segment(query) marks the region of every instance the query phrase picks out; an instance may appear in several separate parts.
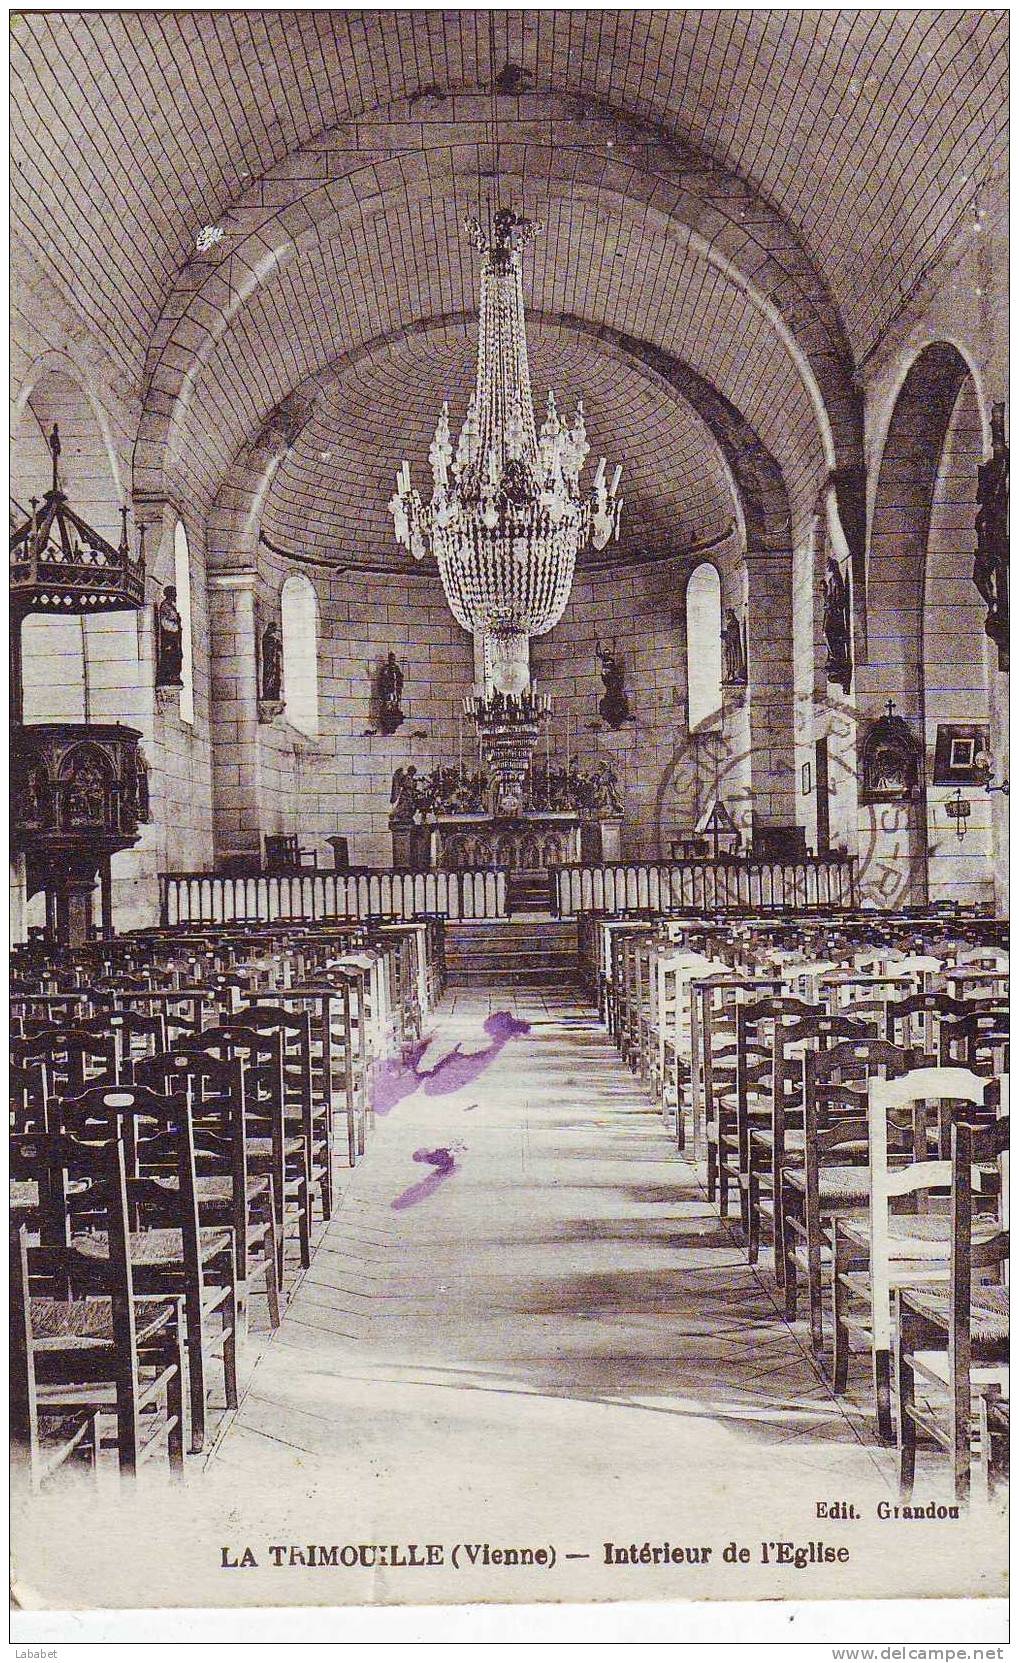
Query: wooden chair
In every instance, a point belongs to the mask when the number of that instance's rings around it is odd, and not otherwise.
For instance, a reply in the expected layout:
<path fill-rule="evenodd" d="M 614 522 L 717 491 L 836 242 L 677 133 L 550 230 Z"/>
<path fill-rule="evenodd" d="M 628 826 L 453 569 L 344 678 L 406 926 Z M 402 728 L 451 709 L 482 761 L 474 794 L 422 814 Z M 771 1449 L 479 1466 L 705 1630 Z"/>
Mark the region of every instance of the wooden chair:
<path fill-rule="evenodd" d="M 265 870 L 270 873 L 292 873 L 307 869 L 318 870 L 317 850 L 300 847 L 297 835 L 280 835 L 266 834 L 264 839 L 265 849 Z"/>
<path fill-rule="evenodd" d="M 934 1061 L 939 1055 L 939 1035 L 941 1022 L 965 1017 L 968 1013 L 966 1004 L 944 992 L 930 991 L 908 995 L 889 1002 L 886 1008 L 885 1036 L 891 1043 L 920 1051 Z"/>
<path fill-rule="evenodd" d="M 995 1388 L 988 1387 L 980 1391 L 978 1399 L 980 1451 L 980 1465 L 986 1494 L 992 1498 L 1009 1474 L 1009 1460 L 1010 1406 L 1008 1400 L 1002 1398 Z"/>
<path fill-rule="evenodd" d="M 280 1038 L 282 1051 L 285 1130 L 287 1134 L 300 1132 L 304 1145 L 309 1204 L 312 1195 L 317 1195 L 323 1221 L 328 1221 L 332 1212 L 332 1150 L 331 1117 L 324 1095 L 316 1095 L 314 1088 L 311 1023 L 311 1014 L 306 1010 L 284 1008 L 283 1004 L 244 1004 L 238 1012 L 238 1020 L 260 1034 L 276 1033 Z"/>
<path fill-rule="evenodd" d="M 784 1289 L 785 1265 L 782 1207 L 784 1170 L 788 1161 L 796 1170 L 802 1166 L 805 1139 L 802 1079 L 802 1060 L 805 1052 L 847 1041 L 865 1041 L 868 1029 L 844 1015 L 829 1015 L 822 1009 L 804 1017 L 788 1012 L 776 1015 L 771 1024 L 771 1059 L 770 1114 L 749 1129 L 749 1152 L 747 1192 L 748 1252 L 754 1262 L 758 1257 L 762 1218 L 771 1216 L 773 1260 L 777 1284 Z"/>
<path fill-rule="evenodd" d="M 721 1138 L 719 1160 L 736 1158 L 735 1175 L 739 1193 L 742 1224 L 749 1262 L 757 1263 L 759 1239 L 751 1234 L 751 1183 L 758 1180 L 751 1177 L 752 1148 L 751 1141 L 752 1131 L 767 1129 L 771 1125 L 774 1076 L 774 1028 L 777 1021 L 794 1022 L 818 1013 L 818 1009 L 793 996 L 780 995 L 741 1004 L 737 1011 L 735 1149 L 724 1153 Z"/>
<path fill-rule="evenodd" d="M 256 1176 L 269 1176 L 274 1200 L 277 1253 L 277 1281 L 282 1294 L 286 1285 L 286 1240 L 296 1231 L 302 1268 L 310 1266 L 310 1198 L 304 1129 L 295 1132 L 286 1128 L 284 1105 L 283 1050 L 280 1033 L 274 1031 L 258 1032 L 239 1020 L 208 1029 L 178 1049 L 197 1055 L 206 1055 L 225 1061 L 239 1060 L 243 1070 L 248 1172 Z"/>
<path fill-rule="evenodd" d="M 86 1021 L 81 1026 L 67 1027 L 56 1025 L 40 1026 L 32 1037 L 33 1054 L 44 1058 L 47 1075 L 48 1092 L 52 1096 L 75 1095 L 97 1082 L 116 1083 L 117 1075 L 116 1041 L 112 1032 L 94 1031 Z"/>
<path fill-rule="evenodd" d="M 939 1032 L 938 1061 L 942 1067 L 966 1067 L 979 1074 L 989 1077 L 1001 1076 L 1009 1071 L 1009 1013 L 1007 1007 L 996 1006 L 985 1010 L 972 1010 L 956 1021 L 942 1023 Z"/>
<path fill-rule="evenodd" d="M 803 1141 L 802 1161 L 786 1160 L 782 1170 L 782 1214 L 785 1304 L 786 1319 L 796 1321 L 800 1273 L 807 1283 L 811 1344 L 816 1355 L 823 1351 L 823 1270 L 830 1262 L 827 1240 L 833 1218 L 867 1208 L 869 1195 L 867 1089 L 870 1078 L 894 1078 L 917 1066 L 917 1054 L 877 1038 L 849 1039 L 821 1049 L 806 1048 L 802 1056 Z"/>
<path fill-rule="evenodd" d="M 9 1369 L 11 1469 L 15 1485 L 23 1475 L 32 1490 L 37 1490 L 64 1465 L 87 1463 L 94 1473 L 99 1469 L 100 1421 L 105 1395 L 97 1386 L 90 1400 L 65 1409 L 40 1403 L 36 1377 L 36 1324 L 42 1325 L 38 1302 L 34 1314 L 29 1294 L 28 1231 L 25 1225 L 12 1222 L 10 1238 L 10 1270 L 9 1293 L 10 1331 Z"/>
<path fill-rule="evenodd" d="M 9 1091 L 10 1113 L 10 1128 L 12 1132 L 45 1131 L 48 1125 L 49 1080 L 45 1048 L 37 1052 L 34 1041 L 11 1039 L 10 1046 Z"/>
<path fill-rule="evenodd" d="M 105 1124 L 107 1135 L 122 1140 L 126 1151 L 129 1243 L 136 1292 L 152 1298 L 182 1298 L 185 1310 L 190 1398 L 191 1451 L 196 1454 L 204 1447 L 206 1419 L 205 1355 L 221 1357 L 226 1408 L 237 1407 L 237 1297 L 234 1242 L 229 1227 L 199 1228 L 194 1131 L 186 1098 L 180 1095 L 165 1095 L 140 1086 L 112 1088 L 96 1087 L 60 1104 L 61 1132 L 79 1132 L 92 1141 Z M 89 1211 L 89 1195 L 70 1186 L 65 1197 L 70 1245 L 82 1256 L 103 1257 L 109 1250 Z"/>
<path fill-rule="evenodd" d="M 319 970 L 320 981 L 300 982 L 290 987 L 283 1002 L 287 1008 L 308 1011 L 311 1029 L 313 1090 L 316 1100 L 327 1106 L 331 1135 L 334 1115 L 338 1112 L 343 1116 L 346 1127 L 348 1162 L 353 1168 L 365 1142 L 366 1071 L 359 1067 L 358 1043 L 352 1019 L 353 983 L 349 976 Z"/>
<path fill-rule="evenodd" d="M 954 996 L 973 1003 L 987 1002 L 1004 1003 L 1009 997 L 1010 980 L 1008 969 L 983 969 L 965 967 L 956 969 L 946 969 L 944 977 L 946 990 Z"/>
<path fill-rule="evenodd" d="M 979 1163 L 998 1163 L 1008 1146 L 1008 1116 L 980 1128 L 959 1121 L 952 1128 L 950 1261 L 947 1287 L 898 1289 L 896 1293 L 898 1380 L 898 1435 L 901 1491 L 908 1499 L 913 1493 L 918 1430 L 929 1435 L 948 1452 L 952 1465 L 956 1501 L 965 1502 L 970 1494 L 974 1397 L 1008 1395 L 1008 1293 L 1002 1274 L 1008 1255 L 1008 1235 L 1004 1229 L 984 1239 L 974 1239 L 973 1182 Z M 974 1283 L 974 1276 L 996 1272 L 993 1284 Z M 929 1388 L 920 1398 L 918 1378 Z M 992 1406 L 983 1404 L 985 1426 Z M 948 1399 L 945 1404 L 931 1400 L 940 1394 Z"/>
<path fill-rule="evenodd" d="M 196 1190 L 200 1227 L 229 1226 L 234 1240 L 239 1327 L 247 1333 L 251 1289 L 261 1281 L 265 1292 L 271 1329 L 278 1328 L 281 1318 L 277 1266 L 276 1215 L 271 1174 L 257 1175 L 248 1172 L 247 1133 L 243 1068 L 239 1059 L 223 1061 L 210 1056 L 177 1051 L 143 1059 L 134 1064 L 134 1083 L 167 1095 L 186 1095 L 194 1130 L 196 1158 Z"/>
<path fill-rule="evenodd" d="M 77 1021 L 87 1017 L 90 1011 L 90 994 L 84 990 L 50 995 L 36 994 L 15 996 L 9 1001 L 12 1032 L 29 1035 L 56 1027 L 73 1027 Z"/>
<path fill-rule="evenodd" d="M 334 1080 L 333 1101 L 339 1096 L 346 1107 L 349 1161 L 352 1167 L 365 1150 L 373 1096 L 373 1062 L 370 1021 L 370 986 L 365 970 L 357 964 L 346 960 L 322 967 L 313 983 L 303 984 L 293 991 L 301 995 L 314 994 L 328 996 L 328 1018 L 330 1025 L 330 1054 Z"/>
<path fill-rule="evenodd" d="M 179 987 L 174 989 L 110 996 L 108 1009 L 137 1012 L 151 1016 L 161 1016 L 165 1030 L 165 1047 L 172 1047 L 181 1041 L 200 1033 L 214 1016 L 215 1006 L 210 994 L 202 987 Z"/>
<path fill-rule="evenodd" d="M 100 1142 L 44 1133 L 31 1150 L 21 1147 L 18 1160 L 35 1164 L 36 1176 L 55 1192 L 74 1174 L 78 1206 L 86 1206 L 93 1229 L 84 1246 L 73 1237 L 30 1245 L 23 1225 L 12 1240 L 12 1433 L 15 1452 L 36 1487 L 90 1439 L 94 1459 L 98 1441 L 97 1416 L 115 1414 L 120 1473 L 134 1475 L 140 1464 L 165 1449 L 172 1472 L 183 1468 L 183 1325 L 179 1297 L 142 1298 L 135 1286 L 123 1144 L 116 1135 Z"/>
<path fill-rule="evenodd" d="M 662 943 L 655 954 L 653 987 L 656 1015 L 656 1044 L 651 1083 L 652 1093 L 660 1102 L 667 1126 L 673 1114 L 677 1149 L 686 1148 L 686 1104 L 691 1107 L 691 1131 L 695 1144 L 704 1121 L 698 1112 L 702 1106 L 701 1065 L 698 999 L 694 989 L 707 977 L 732 975 L 729 967 L 703 953 Z M 695 1069 L 699 1074 L 695 1085 Z"/>
<path fill-rule="evenodd" d="M 717 1199 L 722 1220 L 728 1217 L 730 1188 L 739 1196 L 739 1152 L 737 1098 L 738 1087 L 737 1066 L 738 1043 L 737 1012 L 742 1005 L 779 994 L 780 982 L 741 978 L 729 969 L 691 982 L 691 1091 L 693 1106 L 695 1143 L 699 1124 L 703 1125 L 706 1151 L 708 1200 Z"/>
<path fill-rule="evenodd" d="M 870 1079 L 868 1090 L 869 1205 L 866 1216 L 833 1218 L 832 1291 L 834 1334 L 833 1382 L 837 1393 L 847 1390 L 850 1335 L 863 1337 L 871 1353 L 877 1423 L 881 1436 L 889 1442 L 893 1436 L 891 1412 L 891 1300 L 895 1288 L 943 1283 L 948 1277 L 950 1246 L 950 1217 L 936 1206 L 931 1192 L 947 1188 L 951 1177 L 950 1162 L 926 1159 L 926 1118 L 932 1104 L 983 1105 L 987 1082 L 966 1069 L 920 1068 L 889 1080 Z M 906 1108 L 924 1129 L 914 1136 L 914 1148 L 922 1155 L 896 1167 L 889 1160 L 889 1114 Z M 914 1210 L 895 1211 L 893 1201 Z"/>

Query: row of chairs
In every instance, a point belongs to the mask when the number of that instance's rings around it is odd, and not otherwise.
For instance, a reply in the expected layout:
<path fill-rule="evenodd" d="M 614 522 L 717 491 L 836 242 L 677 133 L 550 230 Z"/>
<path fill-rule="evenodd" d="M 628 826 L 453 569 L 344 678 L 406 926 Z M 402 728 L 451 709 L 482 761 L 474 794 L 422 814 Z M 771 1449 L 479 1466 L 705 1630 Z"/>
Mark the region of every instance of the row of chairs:
<path fill-rule="evenodd" d="M 174 937 L 130 941 L 112 962 L 23 964 L 13 1006 L 11 1117 L 12 1323 L 18 1361 L 12 1395 L 16 1443 L 36 1484 L 68 1460 L 99 1460 L 100 1431 L 113 1414 L 121 1470 L 131 1472 L 158 1450 L 175 1470 L 206 1443 L 210 1375 L 221 1371 L 224 1407 L 237 1403 L 237 1350 L 249 1331 L 252 1295 L 264 1299 L 269 1329 L 278 1326 L 296 1268 L 310 1265 L 314 1226 L 332 1215 L 338 1166 L 359 1160 L 373 1124 L 373 1085 L 377 1068 L 419 1038 L 439 982 L 432 959 L 433 928 L 427 924 L 383 927 L 338 939 L 333 930 L 268 940 Z"/>
<path fill-rule="evenodd" d="M 1008 1325 L 1000 1271 L 1002 1243 L 1007 1240 L 1007 1171 L 1004 1153 L 1008 1064 L 1007 959 L 1000 947 L 957 939 L 938 918 L 925 927 L 912 917 L 900 932 L 888 921 L 865 943 L 854 923 L 771 927 L 730 920 L 601 920 L 583 932 L 588 984 L 622 1054 L 674 1130 L 678 1143 L 704 1159 L 709 1197 L 738 1230 L 752 1264 L 770 1238 L 772 1267 L 788 1320 L 796 1321 L 805 1291 L 811 1344 L 839 1392 L 847 1390 L 852 1346 L 862 1342 L 871 1356 L 877 1428 L 885 1439 L 898 1432 L 904 1489 L 912 1487 L 916 1428 L 927 1423 L 909 1408 L 915 1368 L 908 1361 L 896 1370 L 895 1296 L 911 1299 L 917 1277 L 927 1291 L 958 1286 L 951 1321 L 962 1322 L 963 1257 L 980 1273 L 978 1287 L 970 1280 L 971 1353 L 992 1330 L 996 1346 Z M 1008 1393 L 999 1371 L 959 1379 L 955 1339 L 934 1371 L 948 1369 L 957 1403 L 971 1390 L 988 1428 L 984 1449 L 1001 1448 Z M 970 1138 L 977 1150 L 978 1196 L 967 1190 L 976 1224 L 968 1244 L 952 1223 L 966 1211 L 957 1146 Z M 929 1331 L 935 1305 L 948 1322 L 948 1307 L 928 1298 L 924 1309 Z M 956 1455 L 956 1485 L 962 1494 L 970 1471 Z M 920 1317 L 909 1318 L 907 1346 Z"/>

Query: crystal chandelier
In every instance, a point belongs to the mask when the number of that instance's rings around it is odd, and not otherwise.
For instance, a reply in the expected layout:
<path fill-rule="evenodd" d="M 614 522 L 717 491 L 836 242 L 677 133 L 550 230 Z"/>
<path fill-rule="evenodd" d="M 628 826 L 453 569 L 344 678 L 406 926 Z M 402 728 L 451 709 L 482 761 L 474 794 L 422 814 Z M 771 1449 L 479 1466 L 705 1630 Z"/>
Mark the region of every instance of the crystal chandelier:
<path fill-rule="evenodd" d="M 589 496 L 582 498 L 579 480 L 589 449 L 581 403 L 570 426 L 559 417 L 551 390 L 544 424 L 537 431 L 530 385 L 522 293 L 521 250 L 539 228 L 505 209 L 496 212 L 491 239 L 473 217 L 465 225 L 482 258 L 476 387 L 454 452 L 447 402 L 443 405 L 429 454 L 433 480 L 432 499 L 426 504 L 411 483 L 409 463 L 403 462 L 391 502 L 397 540 L 417 559 L 434 552 L 450 608 L 460 625 L 485 642 L 486 684 L 518 695 L 529 685 L 528 639 L 548 632 L 561 618 L 571 591 L 577 553 L 590 542 L 601 550 L 618 531 L 622 500 L 618 495 L 620 467 L 607 483 L 605 458 L 600 460 Z"/>

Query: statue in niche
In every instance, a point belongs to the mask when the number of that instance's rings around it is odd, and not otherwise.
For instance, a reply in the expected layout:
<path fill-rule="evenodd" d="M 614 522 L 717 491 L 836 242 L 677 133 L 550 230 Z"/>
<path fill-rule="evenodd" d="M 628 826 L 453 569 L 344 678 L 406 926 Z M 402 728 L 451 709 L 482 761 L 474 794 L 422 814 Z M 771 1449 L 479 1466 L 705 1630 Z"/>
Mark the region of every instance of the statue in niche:
<path fill-rule="evenodd" d="M 978 512 L 976 518 L 977 546 L 973 569 L 973 580 L 988 608 L 985 624 L 985 632 L 998 648 L 999 669 L 1007 671 L 1009 667 L 1008 637 L 1009 633 L 1008 572 L 1009 544 L 1008 530 L 1009 454 L 1005 436 L 1004 404 L 998 402 L 992 406 L 992 456 L 978 468 Z"/>
<path fill-rule="evenodd" d="M 20 817 L 27 824 L 39 826 L 49 822 L 52 802 L 49 778 L 46 768 L 42 763 L 37 761 L 28 767 L 22 791 L 20 795 Z"/>
<path fill-rule="evenodd" d="M 150 771 L 147 757 L 140 743 L 137 748 L 136 757 L 137 778 L 136 787 L 137 817 L 140 823 L 150 823 Z"/>
<path fill-rule="evenodd" d="M 261 641 L 261 684 L 260 697 L 266 704 L 281 704 L 283 697 L 283 644 L 278 625 L 274 619 L 270 619 L 262 634 Z"/>
<path fill-rule="evenodd" d="M 861 801 L 871 803 L 908 801 L 916 798 L 920 780 L 920 749 L 905 720 L 894 713 L 894 705 L 889 701 L 886 714 L 873 723 L 863 742 L 861 757 Z"/>
<path fill-rule="evenodd" d="M 601 677 L 605 691 L 599 703 L 599 713 L 608 726 L 614 730 L 620 728 L 631 716 L 628 699 L 623 687 L 623 668 L 613 649 L 602 648 L 596 640 L 596 653 L 601 663 Z"/>
<path fill-rule="evenodd" d="M 379 711 L 379 726 L 383 734 L 389 736 L 396 732 L 405 719 L 401 706 L 404 677 L 394 653 L 390 651 L 379 673 L 377 687 Z"/>
<path fill-rule="evenodd" d="M 164 587 L 163 595 L 155 610 L 155 687 L 183 688 L 183 628 L 181 616 L 176 604 L 177 591 L 175 586 L 171 584 Z"/>
<path fill-rule="evenodd" d="M 390 800 L 391 808 L 389 823 L 391 828 L 407 827 L 413 824 L 420 805 L 416 766 L 412 764 L 405 768 L 398 768 L 393 775 Z"/>
<path fill-rule="evenodd" d="M 745 624 L 741 624 L 733 608 L 727 608 L 721 638 L 723 653 L 723 684 L 745 686 L 748 678 Z"/>
<path fill-rule="evenodd" d="M 827 653 L 826 672 L 827 680 L 840 685 L 846 694 L 850 691 L 852 676 L 851 625 L 851 602 L 849 582 L 838 562 L 829 555 L 824 597 L 823 626 Z"/>

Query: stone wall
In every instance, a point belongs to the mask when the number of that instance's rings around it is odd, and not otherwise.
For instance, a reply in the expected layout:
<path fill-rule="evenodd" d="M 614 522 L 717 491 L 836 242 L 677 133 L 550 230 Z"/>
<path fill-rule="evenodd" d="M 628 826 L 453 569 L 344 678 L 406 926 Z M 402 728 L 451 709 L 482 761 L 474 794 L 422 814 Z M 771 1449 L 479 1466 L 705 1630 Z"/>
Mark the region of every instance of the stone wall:
<path fill-rule="evenodd" d="M 474 679 L 472 640 L 455 622 L 434 576 L 313 573 L 319 605 L 319 732 L 313 738 L 300 733 L 282 716 L 259 724 L 255 701 L 253 595 L 265 617 L 286 569 L 265 569 L 219 574 L 212 579 L 214 721 L 217 854 L 254 857 L 265 833 L 294 833 L 328 865 L 327 835 L 346 834 L 354 865 L 385 865 L 392 858 L 388 823 L 391 783 L 395 768 L 414 765 L 422 775 L 440 764 L 477 766 L 476 739 L 459 717 L 463 695 Z M 549 635 L 532 642 L 532 674 L 538 686 L 552 696 L 555 714 L 548 736 L 549 755 L 561 765 L 573 754 L 585 770 L 607 760 L 617 771 L 625 803 L 624 857 L 653 859 L 668 854 L 672 838 L 692 830 L 698 815 L 717 791 L 749 829 L 750 792 L 759 822 L 791 822 L 791 703 L 789 626 L 783 633 L 774 611 L 789 590 L 788 576 L 754 570 L 759 622 L 751 627 L 753 670 L 749 694 L 728 702 L 723 738 L 721 717 L 692 736 L 688 728 L 685 586 L 697 558 L 679 558 L 606 572 L 580 573 L 562 621 Z M 405 723 L 391 738 L 374 731 L 371 696 L 374 677 L 391 648 L 403 668 Z M 633 718 L 613 732 L 598 713 L 603 690 L 597 644 L 620 657 Z M 733 540 L 715 553 L 722 577 L 722 605 L 746 605 L 747 573 Z M 750 720 L 758 722 L 763 737 L 750 765 Z"/>
<path fill-rule="evenodd" d="M 296 833 L 304 847 L 315 847 L 324 866 L 333 858 L 324 838 L 337 833 L 348 837 L 352 864 L 389 865 L 392 856 L 388 824 L 392 776 L 397 768 L 413 765 L 423 775 L 441 763 L 455 763 L 459 754 L 461 702 L 473 679 L 472 642 L 452 619 L 437 578 L 313 573 L 318 600 L 319 733 L 313 738 L 299 732 L 282 715 L 262 724 L 255 719 L 253 634 L 237 617 L 236 590 L 214 589 L 214 626 L 216 633 L 216 825 L 218 854 L 256 853 L 262 833 Z M 389 738 L 373 730 L 372 683 L 389 650 L 395 653 L 404 675 L 404 724 Z M 474 742 L 463 729 L 465 767 L 474 764 Z M 259 598 L 262 611 L 273 604 L 273 591 L 262 585 Z"/>

